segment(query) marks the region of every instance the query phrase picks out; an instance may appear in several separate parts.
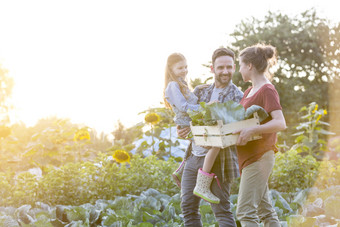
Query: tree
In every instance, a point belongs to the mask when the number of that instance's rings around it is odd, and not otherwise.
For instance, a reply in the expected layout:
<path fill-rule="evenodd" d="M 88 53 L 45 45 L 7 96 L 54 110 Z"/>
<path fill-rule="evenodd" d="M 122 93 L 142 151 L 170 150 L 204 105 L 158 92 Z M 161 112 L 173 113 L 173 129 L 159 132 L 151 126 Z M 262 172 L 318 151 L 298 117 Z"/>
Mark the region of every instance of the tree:
<path fill-rule="evenodd" d="M 270 44 L 276 47 L 278 54 L 278 62 L 273 83 L 276 87 L 280 96 L 281 102 L 288 126 L 296 126 L 298 118 L 297 114 L 300 108 L 314 101 L 327 110 L 329 106 L 328 87 L 331 84 L 340 77 L 340 68 L 339 64 L 340 54 L 340 23 L 332 24 L 328 20 L 318 17 L 314 8 L 312 8 L 294 17 L 277 13 L 270 12 L 261 20 L 253 18 L 245 20 L 238 24 L 231 36 L 235 41 L 231 43 L 233 49 L 237 52 L 245 47 L 260 43 Z M 242 82 L 241 74 L 237 73 L 234 76 L 234 82 L 245 90 L 249 85 Z"/>

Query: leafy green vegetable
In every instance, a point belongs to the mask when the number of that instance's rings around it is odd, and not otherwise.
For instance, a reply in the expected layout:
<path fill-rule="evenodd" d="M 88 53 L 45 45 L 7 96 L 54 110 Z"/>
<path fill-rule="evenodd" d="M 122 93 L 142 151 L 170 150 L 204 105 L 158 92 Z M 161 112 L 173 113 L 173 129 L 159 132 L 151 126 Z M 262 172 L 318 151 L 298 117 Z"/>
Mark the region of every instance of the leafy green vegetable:
<path fill-rule="evenodd" d="M 204 102 L 200 102 L 200 107 L 198 111 L 192 110 L 189 109 L 187 112 L 192 120 L 192 125 L 196 126 L 205 125 L 213 125 L 217 124 L 217 120 L 222 120 L 224 124 L 240 121 L 252 117 L 254 112 L 257 112 L 260 118 L 260 121 L 262 121 L 268 117 L 267 113 L 261 106 L 253 105 L 245 111 L 244 107 L 240 104 L 233 101 L 228 101 L 224 103 L 213 103 L 208 105 Z"/>

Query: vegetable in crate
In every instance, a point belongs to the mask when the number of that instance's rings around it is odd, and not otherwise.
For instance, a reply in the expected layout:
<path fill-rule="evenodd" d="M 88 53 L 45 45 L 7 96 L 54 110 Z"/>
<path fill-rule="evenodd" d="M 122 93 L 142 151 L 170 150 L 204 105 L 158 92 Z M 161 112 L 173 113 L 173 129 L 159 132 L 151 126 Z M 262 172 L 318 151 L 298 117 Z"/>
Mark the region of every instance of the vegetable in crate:
<path fill-rule="evenodd" d="M 224 125 L 233 122 L 241 121 L 252 117 L 253 113 L 257 112 L 259 117 L 259 121 L 261 122 L 266 119 L 269 115 L 261 106 L 253 105 L 245 111 L 244 107 L 240 104 L 233 101 L 229 101 L 224 103 L 213 103 L 208 105 L 204 102 L 200 102 L 200 107 L 198 111 L 192 110 L 188 110 L 187 112 L 192 120 L 192 126 L 212 125 L 216 125 L 218 120 L 222 120 Z"/>

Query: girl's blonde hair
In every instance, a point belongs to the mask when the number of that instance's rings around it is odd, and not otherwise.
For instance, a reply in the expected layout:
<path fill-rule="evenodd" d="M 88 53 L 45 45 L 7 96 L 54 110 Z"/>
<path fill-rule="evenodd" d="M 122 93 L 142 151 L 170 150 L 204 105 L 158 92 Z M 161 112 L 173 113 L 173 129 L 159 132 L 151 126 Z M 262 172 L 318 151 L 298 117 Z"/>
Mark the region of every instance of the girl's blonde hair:
<path fill-rule="evenodd" d="M 167 101 L 165 98 L 165 91 L 168 85 L 171 81 L 174 81 L 178 83 L 180 88 L 181 93 L 183 94 L 186 99 L 189 90 L 187 84 L 180 80 L 174 74 L 172 70 L 172 67 L 177 63 L 181 61 L 186 61 L 186 59 L 182 54 L 178 53 L 173 53 L 168 57 L 166 66 L 165 71 L 165 84 L 163 92 L 163 95 L 164 103 L 167 108 L 171 108 L 171 106 Z"/>

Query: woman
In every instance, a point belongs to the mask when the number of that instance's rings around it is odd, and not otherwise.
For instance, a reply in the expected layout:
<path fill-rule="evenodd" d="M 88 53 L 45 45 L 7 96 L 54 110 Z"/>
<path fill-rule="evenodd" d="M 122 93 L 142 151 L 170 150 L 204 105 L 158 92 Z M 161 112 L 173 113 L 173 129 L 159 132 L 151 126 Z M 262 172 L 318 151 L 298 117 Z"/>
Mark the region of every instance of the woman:
<path fill-rule="evenodd" d="M 274 154 L 277 150 L 275 144 L 277 140 L 276 132 L 286 129 L 285 119 L 283 115 L 278 93 L 267 77 L 269 65 L 276 63 L 276 51 L 274 47 L 269 45 L 258 44 L 241 50 L 239 59 L 240 63 L 240 72 L 244 81 L 251 81 L 252 86 L 246 90 L 240 104 L 247 108 L 253 105 L 257 105 L 263 107 L 270 116 L 259 125 L 243 129 L 236 132 L 240 134 L 237 142 L 238 158 L 241 175 L 241 179 L 238 198 L 237 211 L 237 217 L 240 221 L 242 226 L 259 226 L 258 220 L 260 219 L 264 224 L 264 226 L 280 226 L 277 214 L 272 206 L 269 198 L 268 179 L 273 167 L 275 159 Z M 262 139 L 251 141 L 249 140 L 253 134 L 262 134 Z"/>

